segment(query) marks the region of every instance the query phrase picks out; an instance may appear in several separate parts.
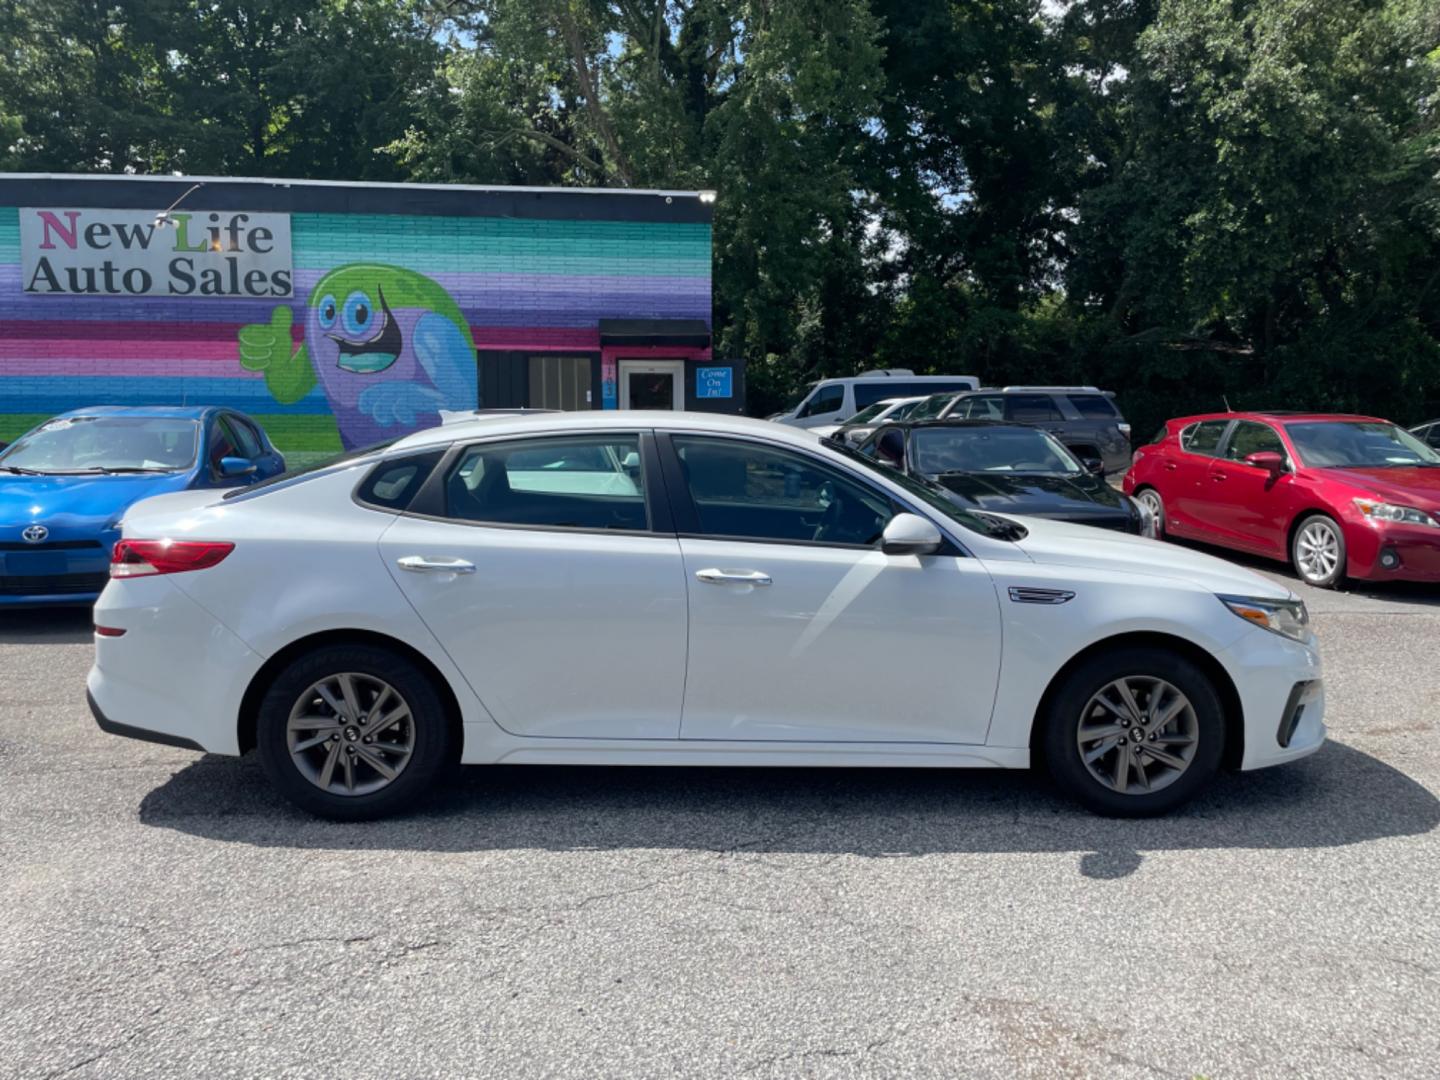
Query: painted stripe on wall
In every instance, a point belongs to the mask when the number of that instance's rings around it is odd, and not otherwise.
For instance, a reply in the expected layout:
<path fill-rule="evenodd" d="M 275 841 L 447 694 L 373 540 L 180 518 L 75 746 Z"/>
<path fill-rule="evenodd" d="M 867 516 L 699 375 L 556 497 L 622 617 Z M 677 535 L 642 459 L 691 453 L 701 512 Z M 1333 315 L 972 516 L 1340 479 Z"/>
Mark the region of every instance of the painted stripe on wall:
<path fill-rule="evenodd" d="M 293 415 L 328 414 L 330 410 L 323 394 L 317 390 L 293 405 L 280 405 L 272 399 L 263 381 L 245 378 L 91 376 L 58 382 L 52 378 L 30 378 L 19 376 L 4 379 L 5 411 L 17 413 L 58 412 L 94 404 L 129 405 L 202 404 L 228 404 L 244 410 Z"/>

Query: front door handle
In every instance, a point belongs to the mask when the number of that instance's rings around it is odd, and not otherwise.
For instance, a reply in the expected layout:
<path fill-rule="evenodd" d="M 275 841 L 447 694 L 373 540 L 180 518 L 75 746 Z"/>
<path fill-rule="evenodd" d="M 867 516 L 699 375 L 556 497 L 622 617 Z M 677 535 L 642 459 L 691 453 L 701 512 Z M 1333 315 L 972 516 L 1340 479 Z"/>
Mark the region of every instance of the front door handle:
<path fill-rule="evenodd" d="M 458 558 L 431 558 L 423 556 L 413 555 L 399 558 L 396 564 L 403 570 L 414 572 L 446 573 L 457 574 L 473 574 L 475 570 L 474 563 Z"/>
<path fill-rule="evenodd" d="M 752 570 L 724 570 L 712 568 L 697 571 L 695 575 L 699 581 L 712 584 L 739 584 L 755 586 L 768 586 L 773 583 L 772 578 L 763 572 Z"/>

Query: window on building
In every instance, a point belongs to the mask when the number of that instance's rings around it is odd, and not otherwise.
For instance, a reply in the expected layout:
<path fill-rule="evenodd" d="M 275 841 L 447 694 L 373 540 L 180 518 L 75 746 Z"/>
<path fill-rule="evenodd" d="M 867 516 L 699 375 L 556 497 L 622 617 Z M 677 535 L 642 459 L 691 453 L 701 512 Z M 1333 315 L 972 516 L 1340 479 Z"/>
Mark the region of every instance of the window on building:
<path fill-rule="evenodd" d="M 537 355 L 529 358 L 529 407 L 572 411 L 591 409 L 592 365 L 590 357 L 581 356 Z"/>

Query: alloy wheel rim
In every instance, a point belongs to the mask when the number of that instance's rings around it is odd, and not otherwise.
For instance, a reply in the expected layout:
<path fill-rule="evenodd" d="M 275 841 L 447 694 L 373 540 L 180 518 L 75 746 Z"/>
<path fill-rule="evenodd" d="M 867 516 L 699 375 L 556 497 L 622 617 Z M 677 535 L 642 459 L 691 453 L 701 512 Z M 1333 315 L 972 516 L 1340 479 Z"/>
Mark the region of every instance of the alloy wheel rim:
<path fill-rule="evenodd" d="M 362 673 L 346 672 L 329 675 L 314 683 L 297 697 L 286 724 L 287 749 L 297 770 L 313 785 L 332 795 L 357 796 L 374 793 L 388 786 L 404 771 L 414 753 L 415 725 L 410 706 L 395 688 L 378 677 Z"/>
<path fill-rule="evenodd" d="M 1332 527 L 1322 522 L 1312 522 L 1301 530 L 1296 542 L 1296 563 L 1303 577 L 1311 581 L 1323 580 L 1333 575 L 1339 563 L 1339 539 Z"/>
<path fill-rule="evenodd" d="M 1152 490 L 1146 490 L 1139 495 L 1139 501 L 1145 505 L 1152 515 L 1158 524 L 1161 519 L 1163 511 L 1163 507 L 1159 496 Z"/>
<path fill-rule="evenodd" d="M 1199 724 L 1193 705 L 1183 692 L 1167 681 L 1156 676 L 1132 675 L 1112 680 L 1093 695 L 1079 715 L 1076 743 L 1082 762 L 1092 777 L 1109 790 L 1125 795 L 1142 795 L 1158 791 L 1174 783 L 1189 769 L 1199 745 Z"/>

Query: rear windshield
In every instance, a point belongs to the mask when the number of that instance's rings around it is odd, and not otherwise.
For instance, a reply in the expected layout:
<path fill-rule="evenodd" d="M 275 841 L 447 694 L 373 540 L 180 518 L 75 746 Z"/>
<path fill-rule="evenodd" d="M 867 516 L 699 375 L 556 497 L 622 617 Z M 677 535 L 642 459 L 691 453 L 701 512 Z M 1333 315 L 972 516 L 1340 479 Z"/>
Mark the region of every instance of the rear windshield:
<path fill-rule="evenodd" d="M 324 475 L 383 452 L 396 442 L 398 438 L 377 443 L 366 447 L 348 451 L 290 470 L 249 486 L 229 491 L 222 497 L 227 500 L 243 499 Z"/>

